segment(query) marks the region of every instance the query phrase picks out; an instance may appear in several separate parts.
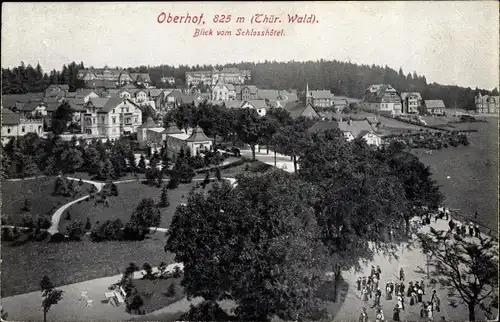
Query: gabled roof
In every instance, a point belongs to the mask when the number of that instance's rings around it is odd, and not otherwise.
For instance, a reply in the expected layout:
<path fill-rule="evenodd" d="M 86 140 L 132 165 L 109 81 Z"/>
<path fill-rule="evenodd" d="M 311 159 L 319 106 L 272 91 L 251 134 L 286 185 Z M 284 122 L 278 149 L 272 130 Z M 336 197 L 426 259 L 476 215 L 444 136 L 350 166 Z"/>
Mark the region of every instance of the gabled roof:
<path fill-rule="evenodd" d="M 251 94 L 257 94 L 258 90 L 258 88 L 254 85 L 242 85 L 241 88 L 242 91 L 246 86 L 248 88 Z"/>
<path fill-rule="evenodd" d="M 29 101 L 31 102 L 27 102 L 18 110 L 25 112 L 29 112 L 33 111 L 39 106 L 43 104 L 41 101 Z"/>
<path fill-rule="evenodd" d="M 135 85 L 131 84 L 127 84 L 122 87 L 120 88 L 123 89 L 137 89 L 137 87 Z"/>
<path fill-rule="evenodd" d="M 31 100 L 40 100 L 44 97 L 44 93 L 42 92 L 37 92 L 37 93 L 15 94 L 11 94 L 1 95 L 1 101 L 3 106 L 6 107 L 11 107 L 15 106 L 16 102 L 20 102 L 23 103 L 27 102 Z"/>
<path fill-rule="evenodd" d="M 425 100 L 425 104 L 426 108 L 445 108 L 444 102 L 441 100 Z"/>
<path fill-rule="evenodd" d="M 211 141 L 211 139 L 207 137 L 201 127 L 197 126 L 193 131 L 192 133 L 186 141 L 191 142 L 198 142 Z"/>
<path fill-rule="evenodd" d="M 46 111 L 49 112 L 53 112 L 57 110 L 61 104 L 62 103 L 56 102 L 48 102 L 50 103 L 46 103 Z"/>
<path fill-rule="evenodd" d="M 401 92 L 401 94 L 400 95 L 402 100 L 404 100 L 409 96 L 415 95 L 420 100 L 422 100 L 421 94 L 418 92 Z"/>
<path fill-rule="evenodd" d="M 69 85 L 65 84 L 53 84 L 49 86 L 46 90 L 47 92 L 47 90 L 56 89 L 58 88 L 62 90 L 69 91 Z"/>
<path fill-rule="evenodd" d="M 315 116 L 319 117 L 318 113 L 314 110 L 313 106 L 309 103 L 307 105 L 300 101 L 297 101 L 293 102 L 288 102 L 284 107 L 285 109 L 289 111 L 290 114 L 293 119 L 299 118 L 304 112 L 308 108 L 313 110 L 315 114 Z"/>
<path fill-rule="evenodd" d="M 224 102 L 225 107 L 229 109 L 237 109 L 241 108 L 244 103 L 243 101 L 239 100 L 229 100 Z"/>
<path fill-rule="evenodd" d="M 396 91 L 391 85 L 385 84 L 376 84 L 378 85 L 373 85 L 368 88 L 365 92 L 365 100 L 368 102 L 380 102 L 386 93 L 387 92 L 394 93 L 398 95 Z"/>
<path fill-rule="evenodd" d="M 343 121 L 338 123 L 339 129 L 344 132 L 348 132 L 352 133 L 354 137 L 358 137 L 363 131 L 370 132 L 374 132 L 374 130 L 370 124 L 367 120 L 363 120 L 365 121 Z"/>
<path fill-rule="evenodd" d="M 101 80 L 95 79 L 97 80 L 89 80 L 85 82 L 85 87 L 88 88 L 100 87 L 101 88 L 117 88 L 115 81 L 109 80 Z"/>
<path fill-rule="evenodd" d="M 327 130 L 338 129 L 338 122 L 333 121 L 319 120 L 319 121 L 313 124 L 307 131 L 310 133 L 315 133 L 327 131 Z"/>
<path fill-rule="evenodd" d="M 315 99 L 332 99 L 334 96 L 330 91 L 326 90 L 317 90 L 313 91 L 309 91 L 309 95 Z"/>
<path fill-rule="evenodd" d="M 154 98 L 157 97 L 163 93 L 163 89 L 149 89 L 149 92 L 150 96 Z"/>
<path fill-rule="evenodd" d="M 154 122 L 152 118 L 150 117 L 148 117 L 146 121 L 137 128 L 159 128 L 160 126 Z"/>
<path fill-rule="evenodd" d="M 17 114 L 8 109 L 4 108 L 1 108 L 1 124 L 4 125 L 12 125 L 19 124 L 20 122 L 20 116 Z"/>
<path fill-rule="evenodd" d="M 77 92 L 69 92 L 67 93 L 66 93 L 65 97 L 68 98 L 73 98 L 77 96 Z"/>
<path fill-rule="evenodd" d="M 163 133 L 170 134 L 180 134 L 184 133 L 183 131 L 178 128 L 176 124 L 172 123 L 168 128 L 163 131 Z"/>
<path fill-rule="evenodd" d="M 130 73 L 130 77 L 135 81 L 140 81 L 140 80 L 144 81 L 151 82 L 150 76 L 149 73 Z"/>
<path fill-rule="evenodd" d="M 89 103 L 96 108 L 103 108 L 109 100 L 113 99 L 113 98 L 89 98 L 91 99 L 87 102 Z"/>
<path fill-rule="evenodd" d="M 251 105 L 255 108 L 258 109 L 264 109 L 268 108 L 268 107 L 265 100 L 248 100 L 250 101 L 245 101 L 243 104 L 249 103 Z"/>
<path fill-rule="evenodd" d="M 134 106 L 138 106 L 130 100 L 128 99 L 124 99 L 117 97 L 112 97 L 114 98 L 109 98 L 103 107 L 99 110 L 97 111 L 100 113 L 108 113 L 112 110 L 118 105 L 124 101 L 126 101 L 134 105 Z"/>
<path fill-rule="evenodd" d="M 89 89 L 83 89 L 76 92 L 76 97 L 79 98 L 83 98 L 91 94 L 91 93 L 95 93 L 97 96 L 98 94 L 93 91 L 95 90 Z"/>

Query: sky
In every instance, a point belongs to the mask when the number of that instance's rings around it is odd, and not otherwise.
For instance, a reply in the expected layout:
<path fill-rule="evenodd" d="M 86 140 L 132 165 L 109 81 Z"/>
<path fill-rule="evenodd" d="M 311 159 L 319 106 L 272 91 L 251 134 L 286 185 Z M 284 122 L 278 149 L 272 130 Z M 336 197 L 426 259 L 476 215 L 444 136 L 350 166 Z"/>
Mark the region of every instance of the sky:
<path fill-rule="evenodd" d="M 62 3 L 2 3 L 1 59 L 3 68 L 18 66 L 21 61 L 34 66 L 39 61 L 46 72 L 52 69 L 60 70 L 63 64 L 83 61 L 86 66 L 132 67 L 142 65 L 156 66 L 162 64 L 172 65 L 221 64 L 245 61 L 300 61 L 320 59 L 346 61 L 361 64 L 387 65 L 397 70 L 402 67 L 405 74 L 415 71 L 426 76 L 428 82 L 492 89 L 499 84 L 499 5 L 498 1 L 386 2 L 164 2 Z M 162 11 L 167 15 L 189 15 L 198 17 L 203 13 L 205 24 L 157 22 Z M 237 36 L 237 29 L 252 29 L 256 31 L 270 29 L 283 30 L 283 36 Z M 257 14 L 275 15 L 281 23 L 251 23 L 251 18 Z M 288 15 L 315 15 L 314 23 L 288 23 Z M 230 23 L 214 23 L 215 15 L 226 15 L 231 15 Z M 213 35 L 193 37 L 196 29 L 212 30 Z M 231 31 L 231 35 L 217 36 L 217 31 Z M 245 23 L 236 22 L 237 17 L 245 17 Z"/>

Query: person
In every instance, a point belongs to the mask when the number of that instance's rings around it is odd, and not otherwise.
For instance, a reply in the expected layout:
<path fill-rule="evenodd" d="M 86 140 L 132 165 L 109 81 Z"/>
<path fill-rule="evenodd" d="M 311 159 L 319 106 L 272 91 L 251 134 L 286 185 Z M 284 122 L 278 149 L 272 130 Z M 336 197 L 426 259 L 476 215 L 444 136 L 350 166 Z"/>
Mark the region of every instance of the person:
<path fill-rule="evenodd" d="M 377 309 L 376 318 L 376 322 L 383 322 L 384 320 L 384 316 L 383 312 L 381 308 L 379 308 Z"/>
<path fill-rule="evenodd" d="M 474 235 L 477 239 L 478 238 L 480 237 L 480 233 L 479 226 L 476 224 L 474 228 Z"/>
<path fill-rule="evenodd" d="M 391 296 L 393 295 L 394 291 L 394 283 L 393 281 L 389 281 L 391 282 L 389 283 Z"/>
<path fill-rule="evenodd" d="M 472 237 L 474 236 L 474 226 L 471 224 L 473 223 L 469 224 L 468 231 L 469 229 L 469 236 Z"/>
<path fill-rule="evenodd" d="M 367 283 L 366 276 L 363 276 L 362 283 L 361 281 L 362 289 L 363 289 L 365 288 Z"/>
<path fill-rule="evenodd" d="M 426 317 L 427 313 L 427 307 L 425 303 L 423 303 L 421 308 L 420 311 L 420 317 L 422 318 L 426 318 L 427 316 Z"/>
<path fill-rule="evenodd" d="M 440 312 L 440 300 L 438 296 L 436 295 L 433 299 L 432 304 L 433 302 L 434 309 L 436 312 Z"/>
<path fill-rule="evenodd" d="M 464 238 L 466 236 L 467 232 L 465 225 L 462 225 L 462 230 L 461 234 Z"/>
<path fill-rule="evenodd" d="M 405 294 L 405 287 L 404 283 L 401 283 L 400 286 L 400 292 L 397 293 Z"/>
<path fill-rule="evenodd" d="M 377 279 L 380 280 L 381 269 L 379 265 L 378 264 L 376 269 Z"/>
<path fill-rule="evenodd" d="M 377 277 L 375 276 L 373 280 L 373 290 L 375 291 L 379 286 L 379 281 Z"/>
<path fill-rule="evenodd" d="M 460 236 L 461 234 L 461 228 L 459 224 L 457 224 L 456 227 L 456 234 Z"/>
<path fill-rule="evenodd" d="M 371 300 L 372 298 L 372 294 L 373 292 L 372 287 L 367 287 L 368 295 Z"/>
<path fill-rule="evenodd" d="M 387 284 L 386 287 L 386 300 L 392 300 L 392 296 L 391 289 L 389 284 Z"/>
<path fill-rule="evenodd" d="M 357 291 L 360 291 L 361 289 L 361 277 L 358 277 L 357 282 L 356 280 L 357 287 Z"/>
<path fill-rule="evenodd" d="M 433 305 L 429 302 L 428 301 L 427 308 L 427 319 L 430 321 L 434 320 L 433 319 Z"/>
<path fill-rule="evenodd" d="M 429 214 L 426 218 L 426 224 L 429 225 L 431 224 L 431 220 Z"/>
<path fill-rule="evenodd" d="M 363 297 L 363 301 L 366 302 L 368 301 L 368 289 L 366 286 L 364 289 L 363 287 L 362 293 Z"/>
<path fill-rule="evenodd" d="M 375 272 L 375 268 L 372 264 L 371 269 L 370 277 L 371 275 L 373 277 L 374 276 L 376 271 Z"/>
<path fill-rule="evenodd" d="M 380 297 L 377 292 L 375 295 L 373 304 L 371 308 L 374 308 L 379 306 L 380 304 Z"/>
<path fill-rule="evenodd" d="M 373 276 L 371 275 L 369 277 L 368 275 L 367 285 L 368 283 L 371 287 L 373 280 Z"/>
<path fill-rule="evenodd" d="M 420 287 L 422 291 L 423 295 L 425 295 L 425 284 L 423 279 L 422 278 L 420 285 Z"/>
<path fill-rule="evenodd" d="M 404 276 L 405 278 L 404 273 L 404 271 L 402 267 L 400 270 L 400 275 L 399 273 L 400 277 L 399 275 L 400 281 L 404 281 Z"/>
<path fill-rule="evenodd" d="M 410 281 L 409 284 L 407 292 L 407 296 L 410 297 L 411 297 L 411 294 L 413 290 L 413 282 Z"/>
<path fill-rule="evenodd" d="M 393 321 L 398 322 L 400 321 L 400 307 L 397 305 L 396 305 L 393 310 Z"/>
<path fill-rule="evenodd" d="M 413 289 L 411 293 L 410 304 L 411 306 L 415 305 L 417 302 L 417 296 L 415 291 Z"/>
<path fill-rule="evenodd" d="M 454 225 L 454 223 L 452 219 L 451 218 L 448 224 L 449 224 L 450 231 L 453 231 L 455 223 Z"/>
<path fill-rule="evenodd" d="M 418 302 L 421 303 L 422 303 L 423 292 L 421 288 L 419 287 L 417 290 L 417 294 Z"/>
<path fill-rule="evenodd" d="M 366 308 L 364 307 L 363 306 L 362 311 L 359 318 L 359 322 L 367 322 L 368 320 L 368 316 L 366 312 Z"/>
<path fill-rule="evenodd" d="M 398 295 L 397 302 L 397 306 L 402 310 L 404 310 L 404 308 L 403 295 L 402 297 L 400 292 Z"/>

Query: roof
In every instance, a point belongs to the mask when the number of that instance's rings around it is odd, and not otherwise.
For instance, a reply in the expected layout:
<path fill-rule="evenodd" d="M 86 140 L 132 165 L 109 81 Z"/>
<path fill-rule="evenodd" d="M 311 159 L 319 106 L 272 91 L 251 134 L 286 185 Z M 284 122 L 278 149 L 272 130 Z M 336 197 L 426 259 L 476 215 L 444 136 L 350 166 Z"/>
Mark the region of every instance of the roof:
<path fill-rule="evenodd" d="M 307 131 L 310 133 L 315 133 L 327 131 L 327 130 L 338 129 L 338 122 L 333 121 L 329 121 L 321 120 L 311 126 Z"/>
<path fill-rule="evenodd" d="M 332 100 L 332 102 L 334 105 L 338 105 L 347 104 L 348 106 L 348 103 L 346 99 L 338 99 L 336 98 Z"/>
<path fill-rule="evenodd" d="M 62 103 L 56 102 L 48 102 L 50 103 L 46 103 L 46 111 L 49 112 L 53 112 L 57 110 L 61 104 Z M 70 104 L 71 106 L 71 103 Z"/>
<path fill-rule="evenodd" d="M 69 92 L 67 93 L 66 93 L 65 97 L 68 98 L 73 98 L 77 96 L 77 92 Z"/>
<path fill-rule="evenodd" d="M 316 90 L 314 91 L 309 91 L 309 95 L 313 97 L 313 99 L 332 99 L 334 96 L 330 91 L 326 90 Z"/>
<path fill-rule="evenodd" d="M 76 92 L 76 97 L 81 98 L 83 98 L 91 94 L 92 93 L 94 93 L 94 90 L 90 89 L 83 89 Z"/>
<path fill-rule="evenodd" d="M 258 88 L 254 85 L 245 85 L 241 86 L 241 90 L 243 90 L 246 86 L 249 89 L 251 94 L 257 94 L 258 90 Z"/>
<path fill-rule="evenodd" d="M 237 68 L 232 67 L 230 68 L 223 68 L 221 72 L 232 72 L 237 73 L 241 71 Z"/>
<path fill-rule="evenodd" d="M 254 108 L 259 109 L 264 109 L 268 107 L 265 100 L 248 100 L 250 101 L 246 101 L 242 104 L 245 105 L 247 103 L 248 103 L 254 107 Z"/>
<path fill-rule="evenodd" d="M 224 102 L 225 107 L 229 109 L 237 109 L 241 108 L 244 103 L 243 101 L 239 100 L 229 100 Z"/>
<path fill-rule="evenodd" d="M 260 89 L 258 91 L 258 97 L 262 99 L 267 99 L 271 101 L 285 101 L 283 102 L 292 101 L 296 101 L 297 97 L 296 93 L 291 93 L 287 91 L 276 90 Z"/>
<path fill-rule="evenodd" d="M 151 89 L 150 88 L 149 93 L 151 97 L 156 97 L 162 94 L 163 90 L 164 89 Z"/>
<path fill-rule="evenodd" d="M 53 84 L 49 86 L 46 90 L 60 88 L 62 90 L 69 91 L 69 85 L 65 84 Z"/>
<path fill-rule="evenodd" d="M 411 95 L 416 95 L 419 100 L 422 100 L 421 94 L 418 92 L 401 92 L 401 94 L 400 95 L 402 100 L 403 100 L 407 99 L 405 98 Z"/>
<path fill-rule="evenodd" d="M 146 121 L 137 128 L 159 128 L 160 126 L 154 122 L 152 118 L 150 117 L 148 117 Z"/>
<path fill-rule="evenodd" d="M 289 102 L 283 107 L 287 110 L 288 110 L 290 114 L 293 119 L 297 118 L 303 115 L 304 111 L 308 108 L 312 109 L 316 115 L 316 116 L 320 117 L 319 116 L 311 104 L 307 104 L 307 105 L 300 101 L 295 101 L 297 102 Z"/>
<path fill-rule="evenodd" d="M 426 108 L 445 108 L 444 102 L 441 100 L 425 100 L 425 104 Z"/>
<path fill-rule="evenodd" d="M 39 92 L 36 93 L 16 94 L 11 94 L 1 95 L 1 101 L 3 106 L 6 107 L 15 107 L 17 101 L 22 103 L 27 102 L 31 100 L 39 100 L 43 98 L 45 93 Z"/>
<path fill-rule="evenodd" d="M 116 97 L 112 97 L 114 98 L 109 98 L 105 104 L 98 112 L 104 113 L 108 113 L 112 110 L 118 105 L 124 101 L 122 98 Z M 127 99 L 126 100 L 135 105 L 133 102 Z"/>
<path fill-rule="evenodd" d="M 369 122 L 365 120 L 355 121 L 349 121 L 351 122 L 343 121 L 339 122 L 335 121 L 324 121 L 322 120 L 317 122 L 307 130 L 309 131 L 307 132 L 314 133 L 322 132 L 333 129 L 338 129 L 344 132 L 350 132 L 355 137 L 363 136 L 369 133 L 374 133 L 374 129 L 371 126 Z"/>
<path fill-rule="evenodd" d="M 164 133 L 169 134 L 180 134 L 184 133 L 183 131 L 178 128 L 176 124 L 170 124 L 170 126 L 166 129 L 162 132 Z"/>
<path fill-rule="evenodd" d="M 91 105 L 97 108 L 103 108 L 109 100 L 113 99 L 117 99 L 117 98 L 90 98 L 89 102 L 93 104 Z"/>
<path fill-rule="evenodd" d="M 20 122 L 20 116 L 17 114 L 5 108 L 1 108 L 1 124 L 4 125 L 10 125 L 19 124 Z"/>
<path fill-rule="evenodd" d="M 197 126 L 193 131 L 191 135 L 186 139 L 186 141 L 193 142 L 200 142 L 211 141 L 211 139 L 207 137 L 201 127 Z"/>
<path fill-rule="evenodd" d="M 97 80 L 90 80 L 85 82 L 86 89 L 87 88 L 101 87 L 104 88 L 117 88 L 115 81 L 109 80 L 101 80 L 95 79 Z"/>
<path fill-rule="evenodd" d="M 29 111 L 34 111 L 38 106 L 42 105 L 42 102 L 40 101 L 29 101 L 31 102 L 27 102 L 19 109 L 22 111 L 28 112 Z"/>
<path fill-rule="evenodd" d="M 135 81 L 141 80 L 150 82 L 151 81 L 149 73 L 129 73 L 130 77 Z"/>
<path fill-rule="evenodd" d="M 137 87 L 135 85 L 131 84 L 127 84 L 122 87 L 120 88 L 123 89 L 137 89 Z"/>
<path fill-rule="evenodd" d="M 386 92 L 395 93 L 397 94 L 396 90 L 390 85 L 384 84 L 376 84 L 378 85 L 373 85 L 368 88 L 365 92 L 365 100 L 368 102 L 380 102 L 386 93 Z"/>

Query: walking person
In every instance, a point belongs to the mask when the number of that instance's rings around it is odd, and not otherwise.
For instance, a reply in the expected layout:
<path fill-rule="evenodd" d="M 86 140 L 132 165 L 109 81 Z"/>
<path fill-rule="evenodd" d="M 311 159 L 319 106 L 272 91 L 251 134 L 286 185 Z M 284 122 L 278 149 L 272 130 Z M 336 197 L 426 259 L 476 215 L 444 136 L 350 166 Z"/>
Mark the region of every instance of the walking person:
<path fill-rule="evenodd" d="M 368 300 L 368 290 L 366 286 L 364 289 L 363 287 L 362 293 L 362 297 L 364 302 L 366 303 Z"/>
<path fill-rule="evenodd" d="M 470 223 L 468 228 L 469 234 L 470 237 L 474 237 L 474 225 L 473 227 L 472 223 Z"/>
<path fill-rule="evenodd" d="M 399 305 L 396 305 L 393 310 L 393 321 L 398 322 L 400 322 L 400 309 Z"/>
<path fill-rule="evenodd" d="M 476 224 L 474 227 L 474 235 L 477 239 L 478 238 L 480 237 L 480 233 L 479 226 Z"/>
<path fill-rule="evenodd" d="M 425 295 L 425 283 L 423 279 L 422 278 L 420 285 L 420 287 L 422 291 L 423 295 Z"/>
<path fill-rule="evenodd" d="M 357 291 L 361 291 L 361 277 L 358 277 L 357 282 L 356 280 L 357 287 Z"/>
<path fill-rule="evenodd" d="M 462 234 L 460 234 L 464 237 L 465 237 L 467 232 L 466 227 L 465 225 L 462 225 Z"/>
<path fill-rule="evenodd" d="M 389 283 L 387 283 L 386 286 L 386 300 L 388 301 L 392 300 L 392 295 L 391 288 Z"/>
<path fill-rule="evenodd" d="M 432 295 L 431 301 L 435 311 L 438 312 L 440 312 L 440 300 L 436 293 L 435 289 L 433 292 L 433 297 Z"/>
<path fill-rule="evenodd" d="M 400 286 L 399 290 L 401 290 L 397 293 L 401 293 L 404 297 L 405 291 L 405 287 L 404 283 L 401 283 Z"/>
<path fill-rule="evenodd" d="M 420 311 L 420 317 L 422 318 L 426 318 L 427 316 L 427 307 L 425 303 L 423 303 L 421 308 Z"/>
<path fill-rule="evenodd" d="M 372 295 L 373 291 L 372 292 L 372 287 L 367 287 L 368 295 L 370 299 L 372 299 Z"/>
<path fill-rule="evenodd" d="M 410 281 L 409 284 L 407 292 L 407 297 L 411 297 L 411 293 L 413 292 L 413 282 Z"/>
<path fill-rule="evenodd" d="M 416 292 L 413 290 L 412 289 L 410 301 L 410 306 L 412 306 L 416 304 L 418 300 L 417 297 Z"/>
<path fill-rule="evenodd" d="M 361 282 L 362 288 L 361 288 L 362 290 L 366 287 L 367 283 L 366 277 L 364 275 L 363 278 Z"/>
<path fill-rule="evenodd" d="M 373 308 L 380 306 L 381 291 L 379 287 L 375 292 L 374 303 L 372 307 Z"/>
<path fill-rule="evenodd" d="M 376 271 L 375 272 L 375 268 L 372 264 L 371 269 L 370 277 L 371 276 L 372 277 L 375 275 Z"/>
<path fill-rule="evenodd" d="M 448 224 L 450 229 L 450 231 L 453 231 L 455 225 L 452 219 L 451 218 Z"/>
<path fill-rule="evenodd" d="M 418 302 L 421 303 L 422 303 L 422 301 L 423 293 L 422 288 L 419 287 L 417 290 L 417 294 Z"/>
<path fill-rule="evenodd" d="M 427 308 L 427 317 L 428 321 L 433 321 L 433 305 L 429 302 L 428 301 Z"/>
<path fill-rule="evenodd" d="M 368 320 L 368 316 L 366 310 L 365 306 L 364 308 L 363 306 L 362 311 L 359 318 L 359 322 L 367 322 Z"/>
<path fill-rule="evenodd" d="M 385 320 L 383 312 L 381 308 L 378 308 L 376 314 L 376 322 L 383 322 Z"/>
<path fill-rule="evenodd" d="M 399 277 L 400 281 L 404 282 L 405 279 L 404 270 L 402 267 L 400 270 Z"/>
<path fill-rule="evenodd" d="M 380 280 L 381 270 L 380 266 L 378 264 L 376 268 L 377 279 Z"/>

